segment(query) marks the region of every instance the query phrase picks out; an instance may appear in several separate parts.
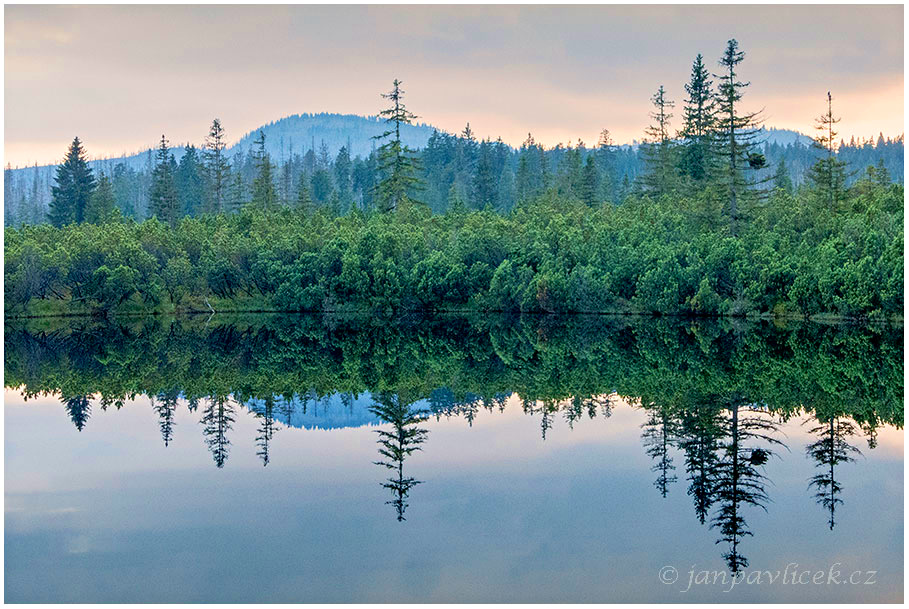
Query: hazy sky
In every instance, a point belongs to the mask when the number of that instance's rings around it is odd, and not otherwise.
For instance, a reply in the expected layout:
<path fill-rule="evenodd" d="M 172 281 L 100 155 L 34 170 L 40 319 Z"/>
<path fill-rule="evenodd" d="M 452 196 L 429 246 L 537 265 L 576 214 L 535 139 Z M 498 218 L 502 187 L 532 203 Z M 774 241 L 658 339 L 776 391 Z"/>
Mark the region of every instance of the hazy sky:
<path fill-rule="evenodd" d="M 692 59 L 700 51 L 713 69 L 729 38 L 736 37 L 747 55 L 740 74 L 752 83 L 743 106 L 750 111 L 765 108 L 766 124 L 812 133 L 813 119 L 822 112 L 827 89 L 832 90 L 844 137 L 903 133 L 903 6 L 877 6 L 463 6 L 5 6 L 5 160 L 15 165 L 58 160 L 74 134 L 82 137 L 91 156 L 117 155 L 153 146 L 163 131 L 174 142 L 201 142 L 213 117 L 220 117 L 232 141 L 261 124 L 295 113 L 324 111 L 375 115 L 383 106 L 379 96 L 396 76 L 404 81 L 408 106 L 426 122 L 455 133 L 469 120 L 476 133 L 519 144 L 529 131 L 546 146 L 579 138 L 594 144 L 600 129 L 609 128 L 618 143 L 639 139 L 648 122 L 649 98 L 661 83 L 676 102 L 676 128 Z"/>

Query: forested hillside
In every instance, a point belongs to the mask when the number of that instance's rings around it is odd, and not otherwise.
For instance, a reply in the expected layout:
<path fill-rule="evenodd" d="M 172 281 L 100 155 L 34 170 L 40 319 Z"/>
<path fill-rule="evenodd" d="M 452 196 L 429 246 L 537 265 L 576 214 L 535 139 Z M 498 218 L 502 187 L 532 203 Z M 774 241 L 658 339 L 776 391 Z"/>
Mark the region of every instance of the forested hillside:
<path fill-rule="evenodd" d="M 367 159 L 352 158 L 344 145 L 333 159 L 326 146 L 275 165 L 264 130 L 258 133 L 246 157 L 230 159 L 223 126 L 215 119 L 203 148 L 189 147 L 178 163 L 163 135 L 150 173 L 96 174 L 87 163 L 82 142 L 76 137 L 57 172 L 46 223 L 5 231 L 5 290 L 7 315 L 73 312 L 99 313 L 235 309 L 298 310 L 588 312 L 724 315 L 820 316 L 890 319 L 903 314 L 903 185 L 892 178 L 884 152 L 902 151 L 902 139 L 850 147 L 839 142 L 832 95 L 820 104 L 813 148 L 765 144 L 760 114 L 743 108 L 748 85 L 739 74 L 745 54 L 730 40 L 713 76 L 699 54 L 693 64 L 677 131 L 672 125 L 674 103 L 661 85 L 652 97 L 651 124 L 638 147 L 616 147 L 605 130 L 594 149 L 581 144 L 544 149 L 529 136 L 517 152 L 500 141 L 477 140 L 468 125 L 460 136 L 434 132 L 420 152 L 402 137 L 416 117 L 406 106 L 400 80 L 384 95 L 383 130 Z M 855 166 L 866 159 L 876 152 L 878 163 Z"/>
<path fill-rule="evenodd" d="M 599 198 L 618 204 L 645 170 L 645 160 L 639 143 L 615 145 L 605 132 L 598 143 L 575 142 L 542 149 L 530 138 L 518 150 L 499 141 L 479 140 L 467 129 L 455 136 L 423 124 L 403 126 L 401 140 L 423 159 L 422 180 L 426 187 L 420 198 L 438 213 L 447 209 L 453 191 L 468 208 L 481 209 L 488 203 L 502 212 L 511 209 L 532 186 L 519 181 L 522 162 L 544 173 L 540 158 L 545 159 L 545 172 L 553 181 L 568 181 L 567 173 L 592 158 L 598 172 Z M 375 181 L 375 136 L 382 134 L 385 125 L 374 117 L 323 114 L 292 116 L 264 125 L 265 149 L 273 163 L 277 193 L 282 203 L 292 205 L 304 184 L 319 205 L 335 204 L 342 210 L 371 205 L 369 188 Z M 124 216 L 140 220 L 149 217 L 149 201 L 155 162 L 155 149 L 127 157 L 88 161 L 94 173 L 111 177 L 117 207 Z M 5 225 L 46 222 L 57 166 L 7 168 L 5 175 Z M 760 131 L 759 145 L 768 160 L 767 174 L 777 174 L 782 163 L 784 183 L 796 189 L 807 181 L 807 173 L 818 155 L 809 138 L 794 131 L 768 129 Z M 883 164 L 893 182 L 903 182 L 904 139 L 879 137 L 841 142 L 836 154 L 856 170 Z M 169 148 L 180 177 L 176 185 L 187 214 L 197 214 L 206 172 L 202 147 L 188 144 Z M 224 149 L 235 177 L 232 207 L 239 208 L 247 201 L 256 173 L 256 131 L 244 135 L 237 143 Z M 849 185 L 861 176 L 858 172 L 846 176 Z"/>

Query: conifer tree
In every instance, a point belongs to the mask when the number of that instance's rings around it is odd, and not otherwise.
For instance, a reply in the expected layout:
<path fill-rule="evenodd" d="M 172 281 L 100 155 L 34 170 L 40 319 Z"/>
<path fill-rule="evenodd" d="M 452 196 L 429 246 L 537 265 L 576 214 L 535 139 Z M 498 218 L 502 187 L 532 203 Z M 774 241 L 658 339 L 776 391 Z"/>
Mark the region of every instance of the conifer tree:
<path fill-rule="evenodd" d="M 583 142 L 579 141 L 577 146 L 573 148 L 569 142 L 559 164 L 559 190 L 562 194 L 578 198 L 582 198 L 583 169 L 582 156 Z"/>
<path fill-rule="evenodd" d="M 883 187 L 889 186 L 891 182 L 891 177 L 882 157 L 874 168 L 874 180 L 877 185 Z"/>
<path fill-rule="evenodd" d="M 682 141 L 681 172 L 699 185 L 710 175 L 714 159 L 715 148 L 716 104 L 709 73 L 703 61 L 702 55 L 698 54 L 693 62 L 690 80 L 685 86 L 687 96 L 683 109 L 683 124 L 679 134 Z"/>
<path fill-rule="evenodd" d="M 580 198 L 586 204 L 591 207 L 596 206 L 600 177 L 596 162 L 593 154 L 589 154 L 584 167 L 581 187 Z"/>
<path fill-rule="evenodd" d="M 773 454 L 769 446 L 782 444 L 773 435 L 776 431 L 776 423 L 769 418 L 766 412 L 756 407 L 742 406 L 736 401 L 728 406 L 723 426 L 724 437 L 720 444 L 721 455 L 715 463 L 712 472 L 714 498 L 716 509 L 710 526 L 719 530 L 720 538 L 716 543 L 725 542 L 729 544 L 729 550 L 724 555 L 730 572 L 734 574 L 749 565 L 747 558 L 741 554 L 739 544 L 744 537 L 752 535 L 745 520 L 744 507 L 750 506 L 764 509 L 769 499 L 764 489 L 767 477 L 757 467 L 762 467 Z M 748 445 L 753 442 L 762 442 L 768 449 Z"/>
<path fill-rule="evenodd" d="M 836 475 L 836 465 L 853 462 L 860 451 L 849 443 L 849 439 L 857 432 L 852 422 L 836 417 L 829 417 L 826 422 L 816 421 L 817 425 L 810 430 L 812 434 L 819 436 L 818 440 L 806 447 L 806 454 L 814 460 L 821 471 L 810 479 L 809 487 L 816 491 L 815 497 L 818 503 L 829 511 L 828 525 L 831 530 L 835 527 L 835 508 L 843 502 L 839 495 L 844 490 Z"/>
<path fill-rule="evenodd" d="M 246 205 L 248 200 L 247 187 L 240 172 L 234 172 L 228 190 L 227 211 L 235 212 L 241 209 Z"/>
<path fill-rule="evenodd" d="M 677 476 L 671 473 L 676 469 L 670 453 L 670 449 L 674 442 L 676 424 L 667 407 L 660 407 L 653 405 L 649 409 L 647 421 L 642 425 L 642 443 L 646 448 L 646 454 L 657 462 L 651 467 L 651 471 L 659 474 L 654 484 L 663 498 L 667 497 L 670 485 L 677 481 Z"/>
<path fill-rule="evenodd" d="M 94 224 L 102 224 L 112 219 L 114 215 L 115 203 L 115 197 L 110 178 L 102 173 L 98 181 L 95 189 L 85 210 L 85 221 Z"/>
<path fill-rule="evenodd" d="M 265 134 L 260 129 L 259 138 L 255 141 L 256 149 L 254 160 L 257 174 L 253 182 L 252 200 L 251 204 L 260 209 L 268 211 L 274 210 L 277 206 L 277 195 L 275 189 L 273 177 L 273 167 L 268 153 L 265 146 Z"/>
<path fill-rule="evenodd" d="M 773 179 L 774 181 L 774 188 L 789 193 L 793 193 L 793 184 L 785 160 L 781 158 L 779 162 Z"/>
<path fill-rule="evenodd" d="M 206 444 L 211 452 L 217 468 L 222 469 L 229 455 L 230 442 L 227 436 L 235 421 L 235 407 L 227 396 L 217 395 L 210 397 L 208 405 L 204 410 L 200 422 L 203 426 L 203 435 Z"/>
<path fill-rule="evenodd" d="M 719 64 L 724 69 L 722 73 L 713 75 L 718 79 L 717 108 L 717 142 L 719 149 L 718 162 L 721 166 L 721 179 L 726 190 L 728 203 L 727 211 L 731 235 L 735 236 L 741 212 L 740 207 L 742 196 L 757 185 L 759 181 L 746 179 L 744 171 L 764 168 L 765 158 L 755 151 L 760 124 L 758 112 L 749 113 L 741 111 L 739 104 L 743 95 L 743 91 L 750 83 L 741 81 L 736 70 L 738 66 L 744 59 L 745 53 L 740 51 L 736 39 L 731 39 Z"/>
<path fill-rule="evenodd" d="M 392 91 L 381 96 L 391 102 L 391 106 L 379 113 L 389 127 L 380 135 L 373 138 L 379 140 L 390 138 L 377 150 L 378 162 L 378 172 L 381 177 L 375 188 L 375 198 L 383 212 L 394 211 L 408 199 L 409 193 L 421 185 L 417 174 L 419 163 L 414 151 L 402 143 L 400 131 L 402 125 L 411 124 L 417 116 L 407 110 L 403 102 L 404 92 L 401 88 L 402 81 L 394 79 Z"/>
<path fill-rule="evenodd" d="M 297 209 L 306 215 L 312 214 L 314 210 L 313 200 L 311 194 L 309 180 L 306 174 L 302 174 L 300 179 L 296 204 Z"/>
<path fill-rule="evenodd" d="M 645 191 L 657 197 L 671 192 L 676 184 L 675 155 L 675 146 L 670 136 L 670 120 L 673 115 L 669 111 L 675 104 L 666 98 L 664 87 L 661 85 L 651 99 L 655 110 L 650 115 L 654 122 L 646 131 L 647 141 L 643 147 L 643 154 L 646 170 L 641 179 Z"/>
<path fill-rule="evenodd" d="M 16 223 L 15 212 L 13 204 L 14 199 L 13 180 L 13 171 L 11 165 L 8 163 L 4 171 L 4 222 L 6 226 L 15 225 Z"/>
<path fill-rule="evenodd" d="M 600 175 L 601 191 L 604 200 L 614 201 L 618 185 L 617 181 L 615 161 L 615 147 L 609 130 L 604 128 L 599 135 L 596 152 L 596 159 Z"/>
<path fill-rule="evenodd" d="M 275 405 L 274 395 L 268 394 L 264 399 L 264 403 L 262 407 L 258 407 L 254 409 L 254 415 L 259 421 L 259 425 L 257 431 L 257 435 L 255 439 L 257 447 L 257 456 L 262 460 L 263 466 L 267 466 L 270 461 L 270 456 L 269 452 L 270 444 L 276 430 L 274 423 L 275 419 L 274 407 Z"/>
<path fill-rule="evenodd" d="M 156 156 L 156 164 L 152 176 L 152 186 L 149 203 L 150 214 L 159 220 L 175 227 L 180 214 L 178 195 L 175 183 L 174 168 L 166 137 L 162 135 L 159 147 Z"/>
<path fill-rule="evenodd" d="M 404 513 L 407 507 L 407 498 L 411 489 L 422 482 L 404 474 L 404 462 L 412 453 L 421 450 L 420 446 L 426 439 L 429 433 L 427 429 L 417 426 L 427 420 L 427 411 L 420 409 L 412 409 L 407 399 L 389 392 L 379 392 L 374 396 L 375 402 L 369 410 L 385 423 L 391 423 L 392 431 L 381 429 L 376 431 L 379 437 L 379 452 L 382 459 L 374 464 L 390 469 L 394 474 L 381 485 L 392 493 L 392 500 L 385 503 L 395 506 L 398 521 L 405 521 Z"/>
<path fill-rule="evenodd" d="M 342 146 L 335 159 L 333 168 L 334 172 L 335 183 L 341 200 L 346 203 L 351 199 L 351 177 L 352 165 L 349 150 L 346 146 Z"/>
<path fill-rule="evenodd" d="M 227 211 L 230 182 L 230 167 L 225 152 L 226 144 L 224 140 L 224 130 L 219 119 L 215 117 L 206 140 L 203 155 L 207 180 L 205 211 L 209 213 L 220 213 Z"/>
<path fill-rule="evenodd" d="M 84 219 L 85 210 L 95 186 L 95 179 L 86 159 L 86 155 L 80 140 L 77 136 L 73 141 L 62 164 L 57 167 L 55 178 L 56 185 L 52 189 L 52 198 L 48 215 L 49 220 L 53 225 L 58 227 L 73 223 L 81 223 Z"/>
<path fill-rule="evenodd" d="M 473 199 L 477 209 L 483 209 L 487 207 L 495 208 L 497 201 L 497 190 L 496 186 L 497 182 L 497 177 L 494 169 L 490 142 L 485 140 L 480 144 L 479 151 L 479 155 L 476 167 L 476 172 L 473 178 Z"/>
<path fill-rule="evenodd" d="M 203 203 L 205 195 L 205 186 L 203 170 L 196 147 L 190 145 L 186 149 L 178 165 L 175 180 L 179 198 L 180 212 L 183 215 L 195 216 L 203 211 Z"/>
<path fill-rule="evenodd" d="M 69 396 L 63 395 L 62 400 L 66 411 L 78 431 L 81 432 L 91 415 L 91 402 L 88 395 L 81 395 Z"/>
<path fill-rule="evenodd" d="M 834 212 L 839 203 L 845 198 L 846 190 L 845 185 L 847 177 L 846 170 L 846 163 L 837 157 L 835 138 L 838 134 L 833 127 L 842 120 L 832 114 L 832 94 L 828 91 L 827 96 L 828 106 L 827 111 L 816 120 L 816 127 L 818 134 L 815 138 L 815 147 L 822 151 L 823 157 L 817 160 L 808 173 L 808 179 L 830 212 Z"/>
<path fill-rule="evenodd" d="M 151 398 L 151 404 L 159 418 L 159 427 L 166 448 L 173 439 L 173 428 L 176 426 L 175 419 L 179 391 L 158 392 L 157 396 Z"/>
<path fill-rule="evenodd" d="M 527 137 L 521 146 L 519 152 L 518 165 L 516 177 L 516 197 L 519 202 L 527 201 L 538 195 L 543 190 L 543 167 L 538 149 L 541 148 L 529 132 Z"/>

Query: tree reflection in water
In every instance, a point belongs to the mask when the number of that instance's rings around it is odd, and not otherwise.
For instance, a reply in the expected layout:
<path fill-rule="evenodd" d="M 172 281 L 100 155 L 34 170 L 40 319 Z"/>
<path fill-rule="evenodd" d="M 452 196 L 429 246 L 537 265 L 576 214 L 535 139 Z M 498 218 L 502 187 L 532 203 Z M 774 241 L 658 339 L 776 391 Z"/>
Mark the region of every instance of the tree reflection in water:
<path fill-rule="evenodd" d="M 543 441 L 561 418 L 571 430 L 584 419 L 608 418 L 620 398 L 643 410 L 642 450 L 652 458 L 656 490 L 665 498 L 682 476 L 698 522 L 715 530 L 731 572 L 748 567 L 742 541 L 751 535 L 746 518 L 753 509 L 768 509 L 767 479 L 776 450 L 784 446 L 775 422 L 801 416 L 816 439 L 805 450 L 817 468 L 807 487 L 826 512 L 831 531 L 845 496 L 838 469 L 861 453 L 849 441 L 862 432 L 873 450 L 879 425 L 903 426 L 902 331 L 883 327 L 796 325 L 786 330 L 765 324 L 736 326 L 719 323 L 569 319 L 448 318 L 410 323 L 385 320 L 277 316 L 254 322 L 141 321 L 131 324 L 64 321 L 56 331 L 6 325 L 5 386 L 17 389 L 26 399 L 45 394 L 56 394 L 78 432 L 88 427 L 93 405 L 122 407 L 138 395 L 149 395 L 164 446 L 172 444 L 179 404 L 201 414 L 202 435 L 217 468 L 224 468 L 231 448 L 230 433 L 242 406 L 256 418 L 255 450 L 263 465 L 270 464 L 272 443 L 280 423 L 290 426 L 298 416 L 323 417 L 325 400 L 337 398 L 350 414 L 359 395 L 370 395 L 369 415 L 380 422 L 378 464 L 391 474 L 382 486 L 390 492 L 397 519 L 404 522 L 410 491 L 422 482 L 407 474 L 404 462 L 428 440 L 428 418 L 460 417 L 473 427 L 482 413 L 502 413 L 510 396 L 528 416 L 538 417 Z"/>

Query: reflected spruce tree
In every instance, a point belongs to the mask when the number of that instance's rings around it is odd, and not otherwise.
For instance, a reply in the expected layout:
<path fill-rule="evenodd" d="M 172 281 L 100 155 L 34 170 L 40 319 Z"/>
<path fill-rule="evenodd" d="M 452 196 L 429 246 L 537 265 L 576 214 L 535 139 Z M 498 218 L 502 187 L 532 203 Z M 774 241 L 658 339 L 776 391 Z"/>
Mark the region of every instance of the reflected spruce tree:
<path fill-rule="evenodd" d="M 734 401 L 728 408 L 723 418 L 723 436 L 720 442 L 720 455 L 713 467 L 714 501 L 716 508 L 710 527 L 719 529 L 720 537 L 716 543 L 728 543 L 728 549 L 723 556 L 731 573 L 737 573 L 748 566 L 748 559 L 739 552 L 739 545 L 743 537 L 752 535 L 747 526 L 744 516 L 746 506 L 758 507 L 766 511 L 766 503 L 770 500 L 764 489 L 767 478 L 761 471 L 772 453 L 769 447 L 783 444 L 771 435 L 777 430 L 767 411 L 761 407 L 741 405 Z"/>
<path fill-rule="evenodd" d="M 646 449 L 646 454 L 657 462 L 650 469 L 659 475 L 653 483 L 663 498 L 667 497 L 669 485 L 677 481 L 677 476 L 671 473 L 675 470 L 670 452 L 676 431 L 676 422 L 668 408 L 652 406 L 647 408 L 648 416 L 647 420 L 642 426 L 642 442 Z"/>
<path fill-rule="evenodd" d="M 571 397 L 567 402 L 564 408 L 566 421 L 572 430 L 575 423 L 581 420 L 585 413 L 589 419 L 594 419 L 599 413 L 604 419 L 610 417 L 612 413 L 612 403 L 610 395 L 597 395 L 585 396 L 581 392 Z"/>
<path fill-rule="evenodd" d="M 175 425 L 174 420 L 179 392 L 178 390 L 172 390 L 167 392 L 161 392 L 156 396 L 151 398 L 152 407 L 159 417 L 159 425 L 165 446 L 166 448 L 173 438 L 173 429 Z"/>
<path fill-rule="evenodd" d="M 490 412 L 498 411 L 500 413 L 504 412 L 507 403 L 507 399 L 513 394 L 502 392 L 497 392 L 490 398 L 483 397 L 484 408 Z"/>
<path fill-rule="evenodd" d="M 541 437 L 545 442 L 548 430 L 552 428 L 555 414 L 559 412 L 560 408 L 560 404 L 558 400 L 552 399 L 544 399 L 540 400 L 532 399 L 521 399 L 523 413 L 530 415 L 540 414 Z"/>
<path fill-rule="evenodd" d="M 253 407 L 254 416 L 258 419 L 259 423 L 255 440 L 257 448 L 257 456 L 262 460 L 263 466 L 267 466 L 270 461 L 269 446 L 275 432 L 275 400 L 273 395 L 268 395 L 263 399 L 263 404 Z"/>
<path fill-rule="evenodd" d="M 702 403 L 682 412 L 678 426 L 679 446 L 685 456 L 685 468 L 688 484 L 687 494 L 692 497 L 697 518 L 701 524 L 705 524 L 714 499 L 714 484 L 713 477 L 719 457 L 719 438 L 722 432 L 721 410 Z"/>
<path fill-rule="evenodd" d="M 121 394 L 102 394 L 100 400 L 100 406 L 102 411 L 106 411 L 110 406 L 114 406 L 117 411 L 122 408 L 125 402 L 125 396 Z"/>
<path fill-rule="evenodd" d="M 289 426 L 292 424 L 292 420 L 297 410 L 297 406 L 295 396 L 292 394 L 287 394 L 282 396 L 278 403 L 277 408 L 280 418 L 285 424 Z"/>
<path fill-rule="evenodd" d="M 469 392 L 464 393 L 462 397 L 458 398 L 451 389 L 444 387 L 431 391 L 428 399 L 430 410 L 438 419 L 443 416 L 447 418 L 456 417 L 463 417 L 471 428 L 481 408 L 491 413 L 497 409 L 501 412 L 504 407 L 507 394 L 497 394 L 490 398 Z"/>
<path fill-rule="evenodd" d="M 203 426 L 203 434 L 206 444 L 211 452 L 215 463 L 218 468 L 222 468 L 228 456 L 230 443 L 227 436 L 235 420 L 235 407 L 231 402 L 228 396 L 218 395 L 209 398 L 208 404 L 203 411 L 203 415 L 200 422 Z"/>
<path fill-rule="evenodd" d="M 428 430 L 418 426 L 427 420 L 427 411 L 411 409 L 411 402 L 398 395 L 387 392 L 379 392 L 373 395 L 375 403 L 370 409 L 380 420 L 393 426 L 390 431 L 381 429 L 376 431 L 379 436 L 379 453 L 383 459 L 374 463 L 393 471 L 393 476 L 381 485 L 392 493 L 393 499 L 385 503 L 395 506 L 398 521 L 405 521 L 404 514 L 408 505 L 407 498 L 411 489 L 422 482 L 410 477 L 404 477 L 404 460 L 414 452 L 421 449 L 420 445 L 426 440 Z"/>
<path fill-rule="evenodd" d="M 868 448 L 872 450 L 877 447 L 877 428 L 875 422 L 867 422 L 862 425 L 862 430 L 866 437 Z"/>
<path fill-rule="evenodd" d="M 814 419 L 805 422 L 815 425 L 809 430 L 813 435 L 820 436 L 818 440 L 805 448 L 807 454 L 821 471 L 809 480 L 809 489 L 815 489 L 817 503 L 827 509 L 829 513 L 828 524 L 831 531 L 835 527 L 835 507 L 844 502 L 839 497 L 843 487 L 836 479 L 836 465 L 855 461 L 854 455 L 861 454 L 858 448 L 851 445 L 847 440 L 856 433 L 855 425 L 850 421 L 831 416 L 825 421 Z"/>
<path fill-rule="evenodd" d="M 62 400 L 66 411 L 78 431 L 81 432 L 91 415 L 90 395 L 76 395 L 74 396 L 63 396 Z"/>

